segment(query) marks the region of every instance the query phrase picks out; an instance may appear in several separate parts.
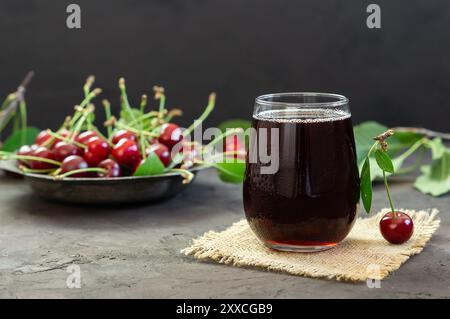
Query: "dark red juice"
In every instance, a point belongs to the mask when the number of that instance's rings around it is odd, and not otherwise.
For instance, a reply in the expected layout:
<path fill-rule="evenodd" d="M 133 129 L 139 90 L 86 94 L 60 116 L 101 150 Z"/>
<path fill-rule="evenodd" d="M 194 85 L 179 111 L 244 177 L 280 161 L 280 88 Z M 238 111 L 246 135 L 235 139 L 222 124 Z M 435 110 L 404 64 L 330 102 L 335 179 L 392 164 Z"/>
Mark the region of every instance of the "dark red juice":
<path fill-rule="evenodd" d="M 254 117 L 253 126 L 257 131 L 262 128 L 268 128 L 268 137 L 267 145 L 270 150 L 270 129 L 279 129 L 279 170 L 273 174 L 261 174 L 260 169 L 263 165 L 259 160 L 254 163 L 247 163 L 243 192 L 246 217 L 252 229 L 262 241 L 270 247 L 309 246 L 333 246 L 345 238 L 350 231 L 355 220 L 359 198 L 359 179 L 352 126 L 350 115 L 344 113 L 322 112 L 316 110 L 310 113 L 279 111 L 268 111 Z"/>

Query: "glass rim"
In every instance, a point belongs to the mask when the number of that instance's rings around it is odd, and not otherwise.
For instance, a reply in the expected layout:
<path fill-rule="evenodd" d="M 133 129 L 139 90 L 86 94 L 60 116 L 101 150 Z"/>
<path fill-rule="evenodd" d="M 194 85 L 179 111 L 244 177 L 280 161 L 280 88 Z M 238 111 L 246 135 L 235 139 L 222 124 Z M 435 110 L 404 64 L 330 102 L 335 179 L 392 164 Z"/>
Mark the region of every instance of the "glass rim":
<path fill-rule="evenodd" d="M 296 107 L 315 107 L 326 108 L 343 106 L 348 105 L 349 99 L 343 95 L 331 93 L 309 92 L 287 92 L 283 93 L 275 93 L 260 95 L 255 99 L 255 103 L 266 106 L 273 106 Z M 273 99 L 282 98 L 285 97 L 318 97 L 334 99 L 336 101 L 320 102 L 292 102 L 272 101 L 268 99 Z"/>

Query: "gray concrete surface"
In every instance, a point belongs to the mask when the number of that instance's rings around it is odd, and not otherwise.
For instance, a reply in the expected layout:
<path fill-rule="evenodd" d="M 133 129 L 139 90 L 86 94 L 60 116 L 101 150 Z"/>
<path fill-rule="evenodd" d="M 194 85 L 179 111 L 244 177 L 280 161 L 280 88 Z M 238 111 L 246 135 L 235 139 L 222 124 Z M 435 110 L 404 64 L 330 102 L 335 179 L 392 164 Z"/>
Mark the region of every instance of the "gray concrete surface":
<path fill-rule="evenodd" d="M 383 281 L 380 289 L 369 289 L 364 283 L 354 284 L 312 279 L 202 262 L 180 255 L 179 251 L 190 243 L 191 239 L 211 229 L 220 230 L 243 217 L 241 198 L 241 186 L 223 184 L 218 182 L 213 171 L 204 171 L 186 192 L 169 201 L 152 205 L 129 207 L 77 207 L 47 202 L 34 196 L 23 181 L 0 175 L 0 297 L 7 298 L 228 298 L 409 298 L 450 297 L 450 196 L 432 198 L 413 190 L 409 181 L 397 182 L 392 187 L 397 206 L 420 209 L 435 207 L 440 210 L 441 226 L 431 241 L 422 253 L 412 258 L 389 278 Z M 66 285 L 67 265 L 78 264 L 81 270 L 81 288 L 68 289 Z M 387 206 L 382 185 L 375 190 L 374 201 L 375 210 Z"/>

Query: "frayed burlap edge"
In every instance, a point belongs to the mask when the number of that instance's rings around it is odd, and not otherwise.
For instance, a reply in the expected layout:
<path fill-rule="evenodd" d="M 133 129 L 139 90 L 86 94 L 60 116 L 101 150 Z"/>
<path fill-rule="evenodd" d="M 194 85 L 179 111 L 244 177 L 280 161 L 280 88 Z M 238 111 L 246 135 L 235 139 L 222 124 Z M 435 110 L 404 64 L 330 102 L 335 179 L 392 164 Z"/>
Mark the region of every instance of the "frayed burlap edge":
<path fill-rule="evenodd" d="M 217 240 L 221 241 L 229 233 L 244 231 L 249 228 L 245 219 L 234 223 L 228 228 L 222 232 L 208 231 L 202 236 L 194 240 L 191 246 L 180 251 L 187 256 L 193 256 L 200 260 L 208 260 L 223 264 L 231 265 L 239 267 L 254 267 L 269 271 L 283 272 L 293 275 L 341 281 L 359 282 L 369 279 L 383 279 L 397 269 L 412 256 L 421 252 L 434 233 L 438 228 L 440 224 L 440 220 L 437 216 L 439 211 L 435 208 L 427 211 L 418 211 L 401 209 L 409 214 L 414 221 L 415 227 L 413 237 L 405 245 L 392 245 L 394 251 L 396 247 L 403 247 L 398 252 L 389 256 L 382 262 L 381 267 L 372 273 L 368 272 L 363 273 L 361 272 L 350 273 L 342 271 L 338 268 L 334 269 L 325 269 L 320 265 L 311 265 L 306 269 L 300 269 L 290 264 L 285 263 L 283 258 L 289 255 L 301 255 L 303 254 L 281 252 L 270 249 L 259 243 L 257 249 L 274 258 L 270 260 L 270 264 L 263 262 L 258 258 L 247 255 L 243 256 L 239 254 L 239 251 L 232 252 L 219 248 L 214 247 Z M 381 217 L 390 210 L 386 208 L 381 210 L 378 214 L 368 218 L 358 218 L 357 223 L 363 223 L 365 227 L 369 226 L 378 228 L 378 224 Z M 322 254 L 333 253 L 335 249 L 313 254 Z M 353 256 L 355 262 L 358 263 L 358 256 Z M 354 230 L 347 237 L 351 238 Z"/>

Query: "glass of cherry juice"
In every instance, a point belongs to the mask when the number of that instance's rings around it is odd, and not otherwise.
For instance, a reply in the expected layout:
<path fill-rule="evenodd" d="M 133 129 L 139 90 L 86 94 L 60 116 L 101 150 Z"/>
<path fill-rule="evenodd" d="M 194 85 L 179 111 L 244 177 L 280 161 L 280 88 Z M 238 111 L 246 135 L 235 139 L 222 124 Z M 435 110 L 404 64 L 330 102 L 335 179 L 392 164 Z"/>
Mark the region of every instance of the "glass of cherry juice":
<path fill-rule="evenodd" d="M 348 235 L 356 219 L 359 196 L 359 178 L 349 102 L 347 98 L 341 95 L 322 93 L 281 93 L 264 95 L 256 98 L 252 125 L 256 132 L 250 140 L 243 191 L 245 213 L 251 229 L 266 246 L 280 251 L 309 252 L 319 251 L 334 247 Z M 267 165 L 267 161 L 262 161 L 259 152 L 263 146 L 269 155 L 278 154 L 278 168 L 275 172 L 264 173 L 262 168 Z"/>

